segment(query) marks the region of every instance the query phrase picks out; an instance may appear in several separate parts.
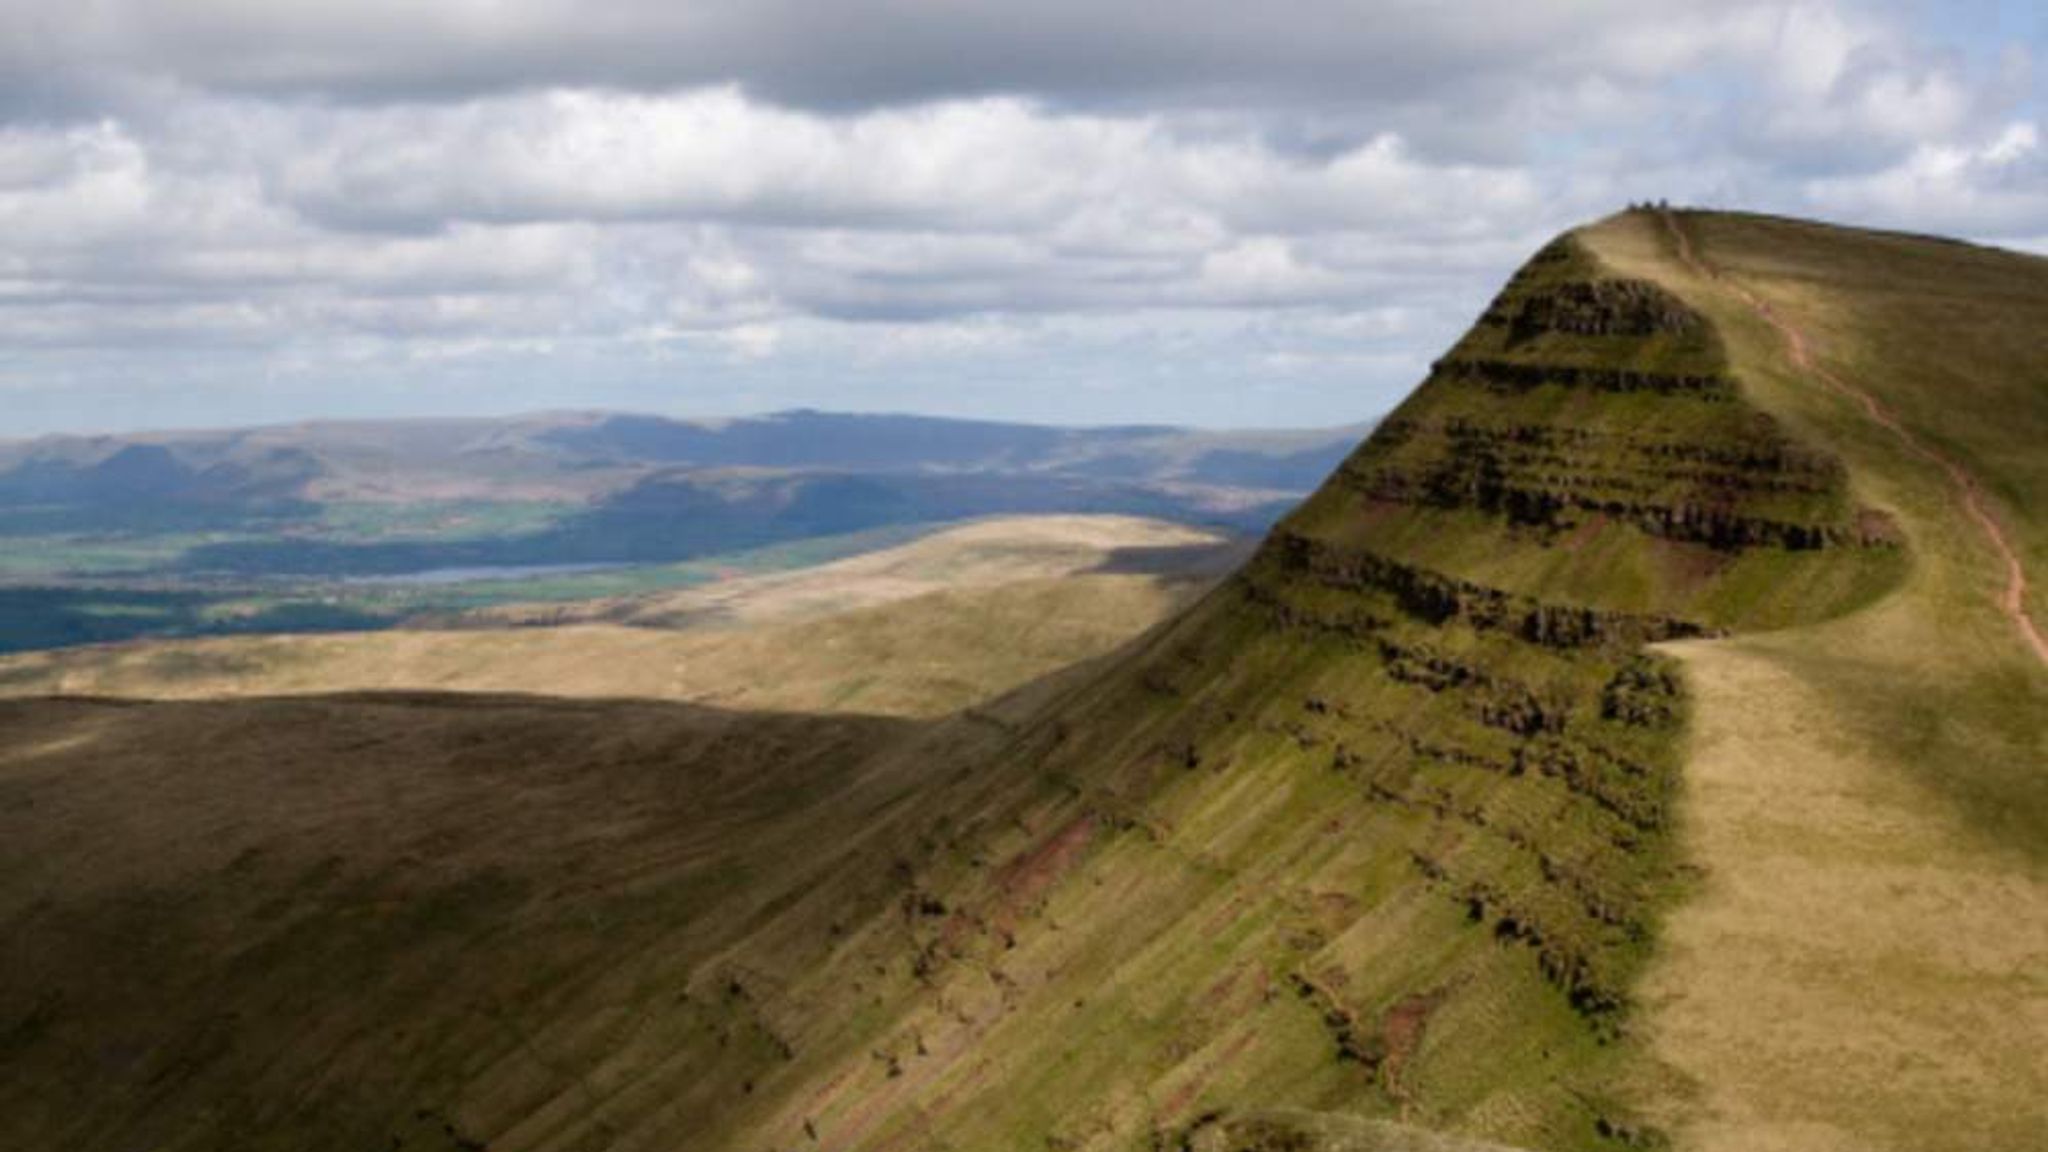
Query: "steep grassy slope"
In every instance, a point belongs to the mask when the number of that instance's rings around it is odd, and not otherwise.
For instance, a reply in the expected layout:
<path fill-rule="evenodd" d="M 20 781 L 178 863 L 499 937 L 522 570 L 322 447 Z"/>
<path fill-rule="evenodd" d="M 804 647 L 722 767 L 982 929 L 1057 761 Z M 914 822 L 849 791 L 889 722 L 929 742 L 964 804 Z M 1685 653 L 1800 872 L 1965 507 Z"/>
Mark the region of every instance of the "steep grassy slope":
<path fill-rule="evenodd" d="M 2033 589 L 2022 605 L 2037 630 L 2048 618 L 2038 590 L 2045 560 L 2041 494 L 2048 489 L 2048 367 L 2039 343 L 2048 326 L 2048 261 L 1946 242 L 1759 217 L 1684 213 L 1616 218 L 1589 235 L 1612 262 L 1660 279 L 1714 316 L 1752 398 L 1848 463 L 1856 490 L 1897 517 L 1915 562 L 1903 588 L 1871 609 L 1825 625 L 1677 649 L 1696 703 L 1680 852 L 1707 880 L 1669 922 L 1666 951 L 1646 985 L 1653 1052 L 1697 1085 L 1697 1096 L 1661 1101 L 1658 1109 L 1686 1146 L 1710 1149 L 2037 1148 L 2048 1124 L 2048 1072 L 2041 1060 L 2048 950 L 2048 673 L 2004 603 L 2017 557 Z M 2005 556 L 1967 505 L 1975 499 L 2016 557 Z"/>
<path fill-rule="evenodd" d="M 766 947 L 741 953 L 808 1011 L 788 1019 L 799 1058 L 717 1120 L 728 1141 L 793 1141 L 812 1129 L 830 1146 L 1123 1147 L 1176 1139 L 1211 1109 L 1272 1104 L 1397 1116 L 1548 1148 L 1613 1146 L 1652 1139 L 1625 1107 L 1633 983 L 1677 879 L 1668 833 L 1683 702 L 1672 666 L 1644 652 L 1646 642 L 1847 612 L 1897 582 L 1907 562 L 1890 523 L 1851 498 L 1844 469 L 1744 400 L 1713 327 L 1669 293 L 1607 273 L 1583 244 L 1569 237 L 1541 253 L 1419 390 L 1234 580 L 1123 668 L 1034 730 L 1038 743 L 1001 767 L 1004 791 L 970 808 L 993 833 L 943 835 L 908 863 L 921 896 L 882 939 L 909 933 L 917 950 Z M 857 970 L 902 975 L 888 1023 L 834 1022 L 816 1009 Z"/>
<path fill-rule="evenodd" d="M 1757 1021 L 1723 999 L 1676 1003 L 1675 988 L 1740 994 L 1743 967 L 1701 968 L 1699 950 L 1787 942 L 1787 918 L 1730 933 L 1728 875 L 1703 789 L 1681 777 L 1689 721 L 1703 759 L 1731 710 L 1844 700 L 1790 729 L 1861 765 L 1858 741 L 1904 732 L 1904 757 L 1960 739 L 1995 767 L 1956 785 L 1943 811 L 1998 860 L 2026 854 L 1988 801 L 2027 793 L 2001 751 L 2026 747 L 2032 671 L 1886 626 L 1848 664 L 1813 665 L 1778 636 L 1841 637 L 1923 602 L 1915 629 L 1971 622 L 1969 638 L 2008 644 L 1975 563 L 1930 558 L 1974 555 L 1940 488 L 1890 481 L 1900 456 L 1767 361 L 1767 327 L 1680 266 L 1655 217 L 1634 216 L 1561 239 L 1537 255 L 1415 394 L 1228 582 L 1117 659 L 948 721 L 880 735 L 829 766 L 794 749 L 757 758 L 737 734 L 716 754 L 650 740 L 684 802 L 604 782 L 621 758 L 541 743 L 590 793 L 564 796 L 542 841 L 670 822 L 690 868 L 605 860 L 588 885 L 515 890 L 445 938 L 484 966 L 546 974 L 488 997 L 411 998 L 419 1023 L 394 1024 L 388 1001 L 312 981 L 321 951 L 417 901 L 355 892 L 334 898 L 276 962 L 317 993 L 296 1007 L 254 998 L 216 1021 L 195 993 L 148 1043 L 83 1007 L 105 940 L 184 940 L 194 922 L 215 931 L 203 947 L 155 949 L 200 992 L 265 922 L 254 910 L 176 898 L 250 842 L 289 842 L 292 821 L 194 789 L 167 806 L 126 785 L 122 761 L 241 766 L 234 795 L 261 797 L 274 716 L 251 728 L 232 706 L 155 705 L 124 729 L 85 705 L 9 705 L 0 820 L 32 827 L 53 810 L 89 813 L 27 843 L 40 864 L 0 909 L 10 939 L 75 960 L 0 990 L 0 1060 L 48 1089 L 51 1063 L 104 1051 L 145 1053 L 103 1071 L 121 1107 L 88 1116 L 85 1095 L 21 1094 L 0 1108 L 8 1137 L 81 1148 L 249 1146 L 540 1149 L 1471 1149 L 1475 1139 L 1534 1149 L 1614 1149 L 1795 1133 L 1741 1124 L 1747 1086 L 1814 1050 L 1782 1045 L 1749 1072 Z M 71 887 L 100 843 L 83 830 L 128 811 L 144 855 L 203 826 L 214 859 L 106 892 Z M 446 721 L 389 754 L 430 781 L 524 754 L 519 742 L 470 758 L 472 735 Z M 1757 701 L 1698 671 L 1701 652 L 1773 653 L 1802 694 Z M 292 762 L 363 765 L 362 730 L 347 715 L 291 731 Z M 405 854 L 432 860 L 453 812 L 387 788 L 382 823 L 415 830 Z M 1914 659 L 1933 669 L 1871 699 L 1928 691 L 1875 729 L 1847 700 Z M 413 958 L 405 934 L 382 939 L 379 971 L 432 969 L 420 988 L 460 990 L 472 977 Z M 291 902 L 295 860 L 220 890 Z M 718 781 L 784 792 L 784 806 L 729 814 Z M 549 963 L 582 907 L 603 950 Z M 296 1014 L 313 1023 L 286 1052 L 253 1042 Z M 1840 995 L 1913 989 L 1910 979 L 1833 985 Z M 1838 1015 L 1795 1020 L 1794 1035 L 1856 1023 Z M 2026 942 L 1972 963 L 2029 962 Z M 1927 721 L 1953 703 L 1961 727 Z"/>

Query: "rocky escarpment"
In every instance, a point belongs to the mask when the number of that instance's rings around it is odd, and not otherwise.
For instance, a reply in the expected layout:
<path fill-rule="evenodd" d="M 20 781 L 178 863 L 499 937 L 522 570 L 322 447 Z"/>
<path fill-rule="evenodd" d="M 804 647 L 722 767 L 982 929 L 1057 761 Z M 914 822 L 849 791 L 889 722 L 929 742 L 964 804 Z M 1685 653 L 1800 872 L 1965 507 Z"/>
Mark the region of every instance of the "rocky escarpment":
<path fill-rule="evenodd" d="M 1708 375 L 1561 364 L 1525 363 L 1510 359 L 1468 358 L 1441 358 L 1432 367 L 1434 374 L 1462 379 L 1497 394 L 1522 393 L 1548 385 L 1620 394 L 1643 393 L 1668 396 L 1681 395 L 1708 401 L 1726 402 L 1735 394 L 1728 380 Z"/>
<path fill-rule="evenodd" d="M 1512 292 L 1499 295 L 1479 320 L 1480 326 L 1506 329 L 1511 347 L 1547 333 L 1561 332 L 1589 336 L 1649 336 L 1660 333 L 1692 333 L 1703 326 L 1699 315 L 1656 284 L 1640 279 L 1605 278 L 1559 282 L 1540 292 L 1517 294 Z M 1536 267 L 1570 262 L 1574 256 L 1568 241 L 1551 247 L 1535 263 Z"/>
<path fill-rule="evenodd" d="M 1843 469 L 1746 404 L 1710 323 L 1647 282 L 1612 279 L 1569 237 L 1534 258 L 1410 400 L 1201 607 L 1037 722 L 1014 730 L 997 762 L 945 766 L 917 786 L 922 823 L 889 860 L 842 870 L 873 885 L 882 918 L 836 930 L 817 953 L 757 954 L 792 987 L 777 1027 L 799 1053 L 848 1052 L 785 1089 L 773 1067 L 759 1073 L 774 1106 L 732 1128 L 799 1146 L 1174 1147 L 1220 1109 L 1284 1105 L 1390 1116 L 1413 1112 L 1539 1148 L 1614 1149 L 1655 1138 L 1606 1091 L 1629 1059 L 1635 981 L 1677 877 L 1670 847 L 1686 699 L 1674 667 L 1651 646 L 1756 625 L 1857 586 L 1843 577 L 1898 551 L 1847 496 Z M 864 999 L 857 1021 L 835 1026 L 802 1010 L 849 986 Z"/>
<path fill-rule="evenodd" d="M 1078 1152 L 1181 1145 L 1259 1108 L 1413 1118 L 1532 1148 L 1607 1152 L 1655 1144 L 1650 1128 L 1615 1102 L 1633 1064 L 1636 982 L 1681 877 L 1673 856 L 1685 685 L 1656 646 L 1835 611 L 1879 584 L 1900 558 L 1881 518 L 1855 507 L 1841 467 L 1747 404 L 1712 325 L 1668 292 L 1613 277 L 1569 237 L 1535 257 L 1402 408 L 1202 604 L 1121 658 L 1073 680 L 1045 710 L 994 723 L 970 715 L 863 775 L 831 810 L 859 834 L 790 891 L 761 894 L 743 937 L 650 997 L 680 985 L 701 1021 L 660 1035 L 661 1111 L 637 1143 L 733 1148 L 1038 1147 Z"/>
<path fill-rule="evenodd" d="M 1470 508 L 1502 517 L 1515 525 L 1565 533 L 1594 518 L 1624 522 L 1646 533 L 1728 552 L 1757 545 L 1796 549 L 1891 544 L 1896 536 L 1872 517 L 1843 520 L 1824 507 L 1843 483 L 1838 464 L 1803 453 L 1769 432 L 1717 447 L 1627 433 L 1572 432 L 1561 435 L 1540 426 L 1485 426 L 1454 416 L 1436 424 L 1403 426 L 1394 434 L 1430 449 L 1434 459 L 1418 464 L 1396 459 L 1351 463 L 1339 472 L 1342 480 L 1367 497 L 1384 502 L 1447 509 Z M 1800 516 L 1802 506 L 1820 511 Z"/>
<path fill-rule="evenodd" d="M 1407 615 L 1435 627 L 1455 622 L 1477 632 L 1504 633 L 1542 647 L 1557 649 L 1624 647 L 1708 635 L 1715 631 L 1693 622 L 1673 617 L 1550 603 L 1404 564 L 1362 549 L 1347 550 L 1283 529 L 1275 533 L 1268 547 L 1286 571 L 1305 575 L 1323 587 L 1387 597 Z"/>
<path fill-rule="evenodd" d="M 1397 686 L 1371 708 L 1346 707 L 1341 699 L 1307 707 L 1300 727 L 1330 751 L 1330 767 L 1375 803 L 1422 812 L 1446 828 L 1410 858 L 1417 877 L 1501 942 L 1527 949 L 1530 961 L 1600 1036 L 1618 1035 L 1626 1015 L 1629 980 L 1651 936 L 1676 777 L 1670 738 L 1684 712 L 1678 681 L 1662 661 L 1639 653 L 1645 643 L 1704 635 L 1710 630 L 1694 621 L 1543 601 L 1283 530 L 1239 580 L 1239 594 L 1275 626 L 1347 646 L 1357 670 Z M 1556 822 L 1567 821 L 1573 834 L 1561 837 Z"/>
<path fill-rule="evenodd" d="M 1591 523 L 1618 522 L 1645 534 L 1725 553 L 1760 547 L 1796 550 L 1889 545 L 1896 537 L 1880 517 L 1850 513 L 1840 462 L 1800 445 L 1767 415 L 1742 403 L 1712 328 L 1675 296 L 1646 281 L 1603 279 L 1569 238 L 1552 245 L 1509 284 L 1466 338 L 1438 363 L 1417 397 L 1338 473 L 1343 483 L 1375 502 L 1443 510 L 1472 509 L 1516 526 L 1564 535 Z"/>

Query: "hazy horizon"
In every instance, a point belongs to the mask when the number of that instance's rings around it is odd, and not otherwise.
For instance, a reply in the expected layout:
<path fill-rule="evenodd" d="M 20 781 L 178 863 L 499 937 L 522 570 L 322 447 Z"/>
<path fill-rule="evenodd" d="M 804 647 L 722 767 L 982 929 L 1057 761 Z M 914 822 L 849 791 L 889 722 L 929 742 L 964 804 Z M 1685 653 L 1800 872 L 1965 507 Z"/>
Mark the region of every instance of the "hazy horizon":
<path fill-rule="evenodd" d="M 561 407 L 468 413 L 412 413 L 400 415 L 315 416 L 269 421 L 126 426 L 121 424 L 87 430 L 58 430 L 17 434 L 0 432 L 0 443 L 17 443 L 48 439 L 130 438 L 157 435 L 186 435 L 325 425 L 374 425 L 392 423 L 520 422 L 584 416 L 650 418 L 704 425 L 767 420 L 801 415 L 930 420 L 1042 427 L 1054 429 L 1093 430 L 1153 427 L 1181 432 L 1208 433 L 1281 434 L 1369 427 L 1385 414 L 1381 411 L 1358 420 L 1327 424 L 1211 424 L 1156 421 L 1076 422 L 1055 419 L 1009 420 L 996 417 L 906 411 L 799 407 L 717 414 L 602 407 Z"/>

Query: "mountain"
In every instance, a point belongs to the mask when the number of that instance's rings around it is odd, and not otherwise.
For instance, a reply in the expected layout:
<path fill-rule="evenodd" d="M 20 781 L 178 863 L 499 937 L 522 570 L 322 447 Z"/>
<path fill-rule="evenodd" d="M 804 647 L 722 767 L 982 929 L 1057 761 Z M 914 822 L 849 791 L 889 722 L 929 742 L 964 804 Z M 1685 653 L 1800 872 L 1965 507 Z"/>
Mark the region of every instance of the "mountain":
<path fill-rule="evenodd" d="M 1536 253 L 1406 402 L 1202 601 L 1113 656 L 929 723 L 715 711 L 698 706 L 425 696 L 166 703 L 0 702 L 1 1135 L 27 1147 L 566 1149 L 1251 1149 L 2024 1148 L 2048 1128 L 2037 1013 L 2048 930 L 2048 653 L 2039 648 L 2048 432 L 2048 261 L 1954 243 L 1752 216 L 1631 211 L 1566 234 Z"/>
<path fill-rule="evenodd" d="M 417 502 L 427 500 L 527 498 L 589 502 L 630 488 L 657 474 L 735 470 L 836 474 L 1057 476 L 1077 480 L 1298 494 L 1312 488 L 1356 439 L 1362 428 L 1253 432 L 1208 432 L 1160 426 L 1070 428 L 882 414 L 840 414 L 801 410 L 750 418 L 692 421 L 649 415 L 591 412 L 485 419 L 325 422 L 237 430 L 53 437 L 0 443 L 0 508 L 140 498 L 171 505 L 187 499 Z"/>
<path fill-rule="evenodd" d="M 699 422 L 601 412 L 498 419 L 326 423 L 224 431 L 44 439 L 0 444 L 0 652 L 199 633 L 365 630 L 389 627 L 419 614 L 523 598 L 515 584 L 573 569 L 635 569 L 648 584 L 689 584 L 711 571 L 787 553 L 791 558 L 889 544 L 952 523 L 991 517 L 1097 515 L 1148 517 L 1246 534 L 1261 532 L 1316 483 L 1355 440 L 1359 430 L 1229 432 L 1151 427 L 1073 429 L 888 415 L 848 415 L 801 411 L 748 419 Z M 358 578 L 466 582 L 428 604 Z"/>
<path fill-rule="evenodd" d="M 727 578 L 685 590 L 574 602 L 514 604 L 411 621 L 404 627 L 313 635 L 232 636 L 84 646 L 0 658 L 0 696 L 60 695 L 180 700 L 368 691 L 521 692 L 560 697 L 660 699 L 758 711 L 829 711 L 937 718 L 1110 650 L 1189 603 L 1241 560 L 1249 544 L 1171 524 L 1112 516 L 986 519 L 827 564 Z"/>
<path fill-rule="evenodd" d="M 1155 427 L 1072 429 L 900 416 L 792 412 L 751 419 L 698 422 L 596 412 L 499 419 L 363 422 L 0 443 L 0 651 L 207 631 L 273 631 L 383 628 L 406 615 L 352 584 L 353 578 L 472 575 L 478 580 L 509 580 L 568 568 L 711 565 L 797 546 L 823 551 L 985 517 L 1082 514 L 1150 517 L 1243 533 L 1259 533 L 1311 488 L 1356 439 L 1358 429 L 1226 433 Z"/>

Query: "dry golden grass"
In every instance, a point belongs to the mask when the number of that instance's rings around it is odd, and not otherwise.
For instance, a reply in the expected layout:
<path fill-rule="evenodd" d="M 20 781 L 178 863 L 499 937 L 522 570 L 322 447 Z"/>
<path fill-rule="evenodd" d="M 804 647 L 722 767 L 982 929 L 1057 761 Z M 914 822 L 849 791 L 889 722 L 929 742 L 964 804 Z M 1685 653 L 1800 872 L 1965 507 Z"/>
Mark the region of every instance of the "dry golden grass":
<path fill-rule="evenodd" d="M 2048 882 L 2025 856 L 1983 840 L 1935 787 L 1898 767 L 1863 719 L 1815 686 L 1796 645 L 1827 641 L 1843 654 L 1872 643 L 1881 627 L 1860 619 L 1824 635 L 1695 648 L 1682 652 L 1699 702 L 1686 778 L 1687 842 L 1705 874 L 1699 893 L 1666 924 L 1666 955 L 1645 986 L 1657 1051 L 1696 1080 L 1702 1096 L 1685 1114 L 1686 1146 L 1707 1150 L 1931 1148 L 2024 1148 L 2048 1129 L 2048 998 Z M 1943 753 L 1947 770 L 1968 773 L 1979 755 L 2023 754 L 2028 750 L 1952 747 Z"/>
<path fill-rule="evenodd" d="M 1715 317 L 1751 400 L 1844 457 L 1859 497 L 1899 518 L 1915 561 L 1907 585 L 1880 605 L 1827 625 L 1678 647 L 1696 703 L 1682 814 L 1687 859 L 1702 873 L 1695 895 L 1667 919 L 1664 951 L 1645 983 L 1654 1054 L 1693 1083 L 1695 1095 L 1656 1103 L 1683 1148 L 1721 1151 L 2038 1148 L 2048 1127 L 2048 800 L 2048 678 L 1998 603 L 2007 573 L 1984 533 L 1962 510 L 1952 478 L 1853 403 L 1792 364 L 1783 334 L 1764 322 L 1729 284 L 1701 279 L 1679 264 L 1655 217 L 1631 214 L 1595 228 L 1588 236 L 1615 267 L 1661 280 Z M 1909 431 L 1970 468 L 2023 556 L 2041 558 L 2042 527 L 2028 514 L 2039 492 L 2039 455 L 2013 449 L 2048 401 L 2028 379 L 2025 357 L 1998 357 L 1999 333 L 2048 322 L 2048 268 L 2016 256 L 1757 218 L 1680 216 L 1700 254 L 1814 340 L 1820 363 L 1880 398 Z M 1926 348 L 1910 357 L 1876 352 L 1915 331 Z M 1959 327 L 1980 333 L 1935 368 Z"/>
<path fill-rule="evenodd" d="M 478 611 L 467 619 L 478 622 L 555 624 L 601 622 L 667 627 L 750 626 L 820 617 L 943 591 L 958 592 L 1030 580 L 1047 580 L 1088 574 L 1157 555 L 1171 571 L 1201 570 L 1222 573 L 1241 552 L 1220 536 L 1182 525 L 1130 516 L 1063 515 L 992 518 L 941 531 L 904 545 L 799 570 L 728 580 L 688 590 L 567 605 L 511 605 Z"/>
<path fill-rule="evenodd" d="M 651 604 L 628 604 L 627 619 L 685 617 L 724 626 L 682 629 L 602 623 L 519 629 L 385 632 L 153 642 L 25 655 L 0 661 L 0 695 L 59 694 L 168 699 L 203 699 L 357 691 L 422 690 L 658 699 L 754 709 L 937 717 L 1109 650 L 1168 616 L 1204 588 L 1219 542 L 1212 536 L 1160 523 L 1121 517 L 1045 517 L 983 522 L 880 553 L 794 573 L 743 580 Z M 1167 574 L 1104 571 L 1131 562 L 1132 550 L 1145 550 Z"/>
<path fill-rule="evenodd" d="M 1339 1114 L 1291 1110 L 1275 1110 L 1243 1116 L 1224 1117 L 1195 1131 L 1187 1143 L 1190 1152 L 1288 1152 L 1299 1149 L 1312 1149 L 1316 1152 L 1517 1152 L 1504 1145 L 1449 1135 L 1417 1127 Z"/>

